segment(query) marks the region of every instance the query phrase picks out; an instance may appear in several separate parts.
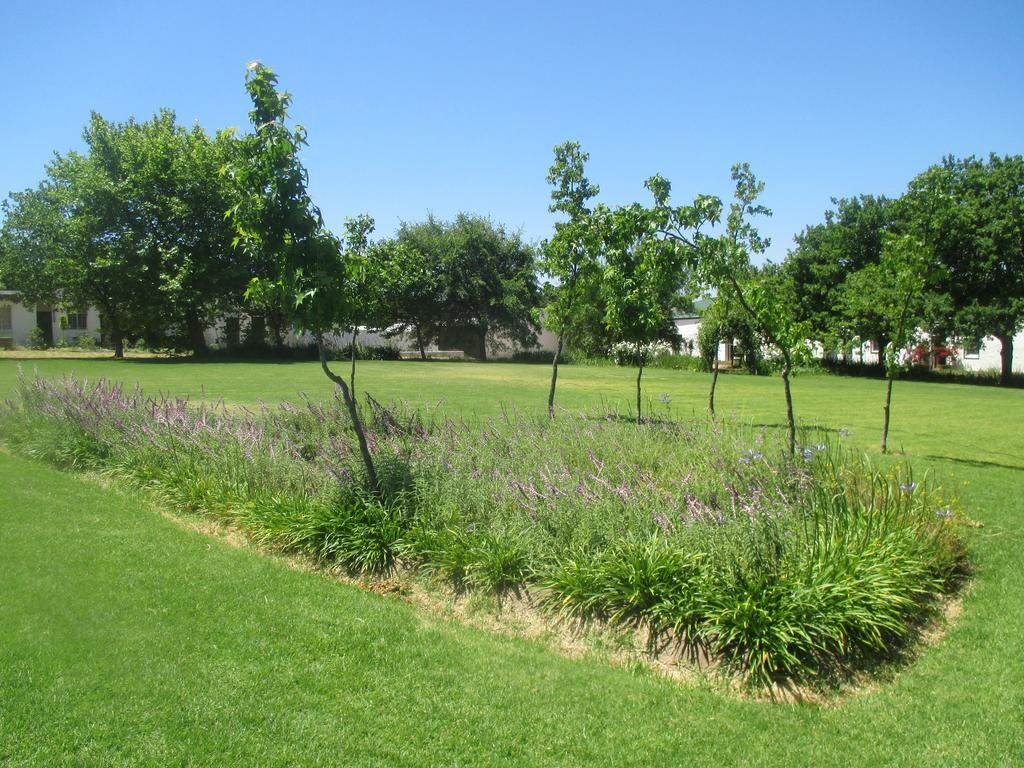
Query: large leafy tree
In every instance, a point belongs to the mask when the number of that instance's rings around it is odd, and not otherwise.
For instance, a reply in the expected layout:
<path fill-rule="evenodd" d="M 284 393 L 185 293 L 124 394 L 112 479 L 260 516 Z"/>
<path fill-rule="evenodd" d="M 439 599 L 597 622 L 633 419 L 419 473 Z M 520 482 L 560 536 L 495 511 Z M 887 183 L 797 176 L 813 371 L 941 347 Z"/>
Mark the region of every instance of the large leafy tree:
<path fill-rule="evenodd" d="M 445 327 L 455 339 L 465 335 L 468 339 L 471 353 L 480 360 L 486 360 L 489 342 L 509 342 L 528 347 L 536 344 L 537 309 L 540 298 L 534 249 L 513 232 L 485 217 L 461 213 L 448 228 L 443 266 Z"/>
<path fill-rule="evenodd" d="M 567 332 L 571 329 L 579 308 L 587 294 L 585 289 L 600 279 L 600 245 L 590 220 L 591 212 L 588 202 L 600 192 L 599 187 L 591 183 L 585 174 L 585 165 L 589 158 L 577 142 L 568 141 L 553 148 L 555 157 L 546 179 L 552 186 L 550 211 L 564 214 L 568 220 L 555 223 L 555 235 L 543 245 L 540 267 L 556 282 L 550 285 L 544 323 L 557 334 L 548 399 L 549 416 L 554 416 L 554 401 L 560 360 Z"/>
<path fill-rule="evenodd" d="M 94 113 L 84 133 L 86 152 L 57 156 L 47 167 L 47 180 L 36 189 L 12 195 L 5 205 L 5 269 L 29 301 L 98 306 L 117 357 L 123 356 L 124 338 L 143 337 L 152 343 L 205 350 L 203 332 L 215 315 L 240 298 L 245 275 L 231 253 L 231 231 L 223 216 L 229 193 L 219 171 L 231 152 L 232 140 L 225 132 L 211 138 L 199 127 L 187 130 L 176 124 L 173 112 L 163 110 L 148 121 L 113 123 Z"/>
<path fill-rule="evenodd" d="M 254 106 L 249 115 L 254 131 L 241 139 L 239 156 L 228 172 L 239 198 L 229 212 L 237 232 L 238 244 L 251 258 L 267 266 L 265 275 L 253 278 L 247 294 L 256 305 L 281 307 L 287 320 L 299 329 L 311 333 L 317 342 L 322 371 L 340 390 L 355 433 L 371 491 L 379 496 L 381 489 L 356 400 L 345 379 L 330 369 L 324 335 L 332 331 L 350 328 L 359 323 L 360 298 L 356 289 L 361 265 L 350 248 L 345 248 L 324 226 L 322 216 L 307 191 L 308 176 L 299 156 L 302 147 L 306 145 L 306 130 L 300 126 L 287 124 L 291 95 L 277 89 L 277 74 L 258 62 L 251 63 L 246 74 L 246 87 Z"/>
<path fill-rule="evenodd" d="M 840 316 L 837 311 L 846 278 L 851 274 L 880 261 L 885 234 L 897 230 L 900 219 L 898 202 L 882 196 L 861 195 L 853 198 L 833 198 L 834 210 L 825 211 L 825 222 L 809 226 L 795 238 L 796 247 L 790 251 L 783 266 L 798 296 L 797 319 L 807 323 L 810 336 L 828 348 L 849 344 L 854 337 L 876 340 L 880 349 L 886 347 L 885 320 L 868 305 L 860 305 L 861 314 Z"/>
<path fill-rule="evenodd" d="M 431 215 L 423 222 L 402 224 L 394 240 L 381 245 L 381 255 L 387 265 L 386 274 L 388 278 L 386 291 L 389 332 L 411 334 L 415 339 L 422 359 L 426 360 L 426 346 L 434 340 L 445 318 L 445 282 L 446 224 Z"/>
<path fill-rule="evenodd" d="M 424 345 L 437 338 L 444 344 L 463 347 L 478 359 L 486 359 L 489 343 L 504 341 L 529 346 L 536 343 L 536 310 L 540 299 L 534 250 L 516 234 L 484 217 L 462 213 L 452 222 L 429 217 L 425 222 L 401 225 L 395 243 L 387 248 L 389 283 L 387 303 L 393 331 L 403 330 L 414 334 L 424 358 Z"/>
<path fill-rule="evenodd" d="M 979 342 L 986 334 L 996 337 L 1001 343 L 1001 372 L 1003 383 L 1008 382 L 1013 370 L 1014 337 L 1024 326 L 1024 157 L 1019 155 L 1002 157 L 993 154 L 986 160 L 972 156 L 962 159 L 950 157 L 916 177 L 910 184 L 906 198 L 915 233 L 928 247 L 945 270 L 945 289 L 949 296 L 953 317 L 952 324 L 959 335 Z"/>

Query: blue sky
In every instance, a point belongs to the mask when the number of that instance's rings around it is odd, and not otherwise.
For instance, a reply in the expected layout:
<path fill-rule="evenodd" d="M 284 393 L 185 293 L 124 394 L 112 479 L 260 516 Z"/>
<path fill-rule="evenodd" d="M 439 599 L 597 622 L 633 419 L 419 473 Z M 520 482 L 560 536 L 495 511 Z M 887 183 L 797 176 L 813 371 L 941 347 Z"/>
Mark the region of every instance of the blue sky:
<path fill-rule="evenodd" d="M 647 199 L 642 180 L 657 172 L 669 177 L 680 200 L 699 192 L 728 195 L 730 164 L 747 160 L 767 185 L 764 200 L 776 213 L 762 228 L 774 240 L 768 256 L 783 259 L 795 233 L 820 219 L 831 197 L 868 193 L 898 195 L 911 177 L 947 154 L 1024 153 L 1024 2 L 533 3 L 67 2 L 5 0 L 0 8 L 0 62 L 8 83 L 0 129 L 0 193 L 37 184 L 52 152 L 77 148 L 90 109 L 110 119 L 146 118 L 163 105 L 175 109 L 180 122 L 212 128 L 246 125 L 245 64 L 256 57 L 274 68 L 294 98 L 293 116 L 310 130 L 306 159 L 313 195 L 336 231 L 346 216 L 369 211 L 385 236 L 404 220 L 469 211 L 490 215 L 534 240 L 547 236 L 552 222 L 545 179 L 553 145 L 571 137 L 592 154 L 588 173 L 609 205 Z"/>

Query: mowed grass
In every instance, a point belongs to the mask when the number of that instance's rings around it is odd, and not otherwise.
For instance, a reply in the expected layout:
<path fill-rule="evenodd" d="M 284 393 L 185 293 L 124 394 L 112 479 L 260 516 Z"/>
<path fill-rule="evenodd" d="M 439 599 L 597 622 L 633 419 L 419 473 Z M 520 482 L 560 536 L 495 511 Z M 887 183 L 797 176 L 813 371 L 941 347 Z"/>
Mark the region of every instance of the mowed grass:
<path fill-rule="evenodd" d="M 1024 391 L 900 382 L 896 391 L 894 435 L 920 470 L 931 469 L 960 483 L 968 512 L 984 525 L 972 537 L 977 572 L 964 598 L 962 613 L 942 640 L 893 676 L 828 707 L 750 702 L 589 659 L 565 659 L 538 642 L 495 636 L 417 612 L 400 600 L 376 596 L 183 528 L 163 518 L 128 494 L 0 452 L 0 765 L 766 765 L 1024 765 L 1024 666 L 1020 662 L 1024 617 L 1024 508 Z M 219 398 L 243 404 L 331 392 L 314 364 L 265 365 L 46 360 L 40 371 L 139 381 L 148 389 Z M 366 363 L 359 379 L 378 399 L 443 400 L 448 411 L 488 416 L 509 405 L 543 408 L 545 367 L 505 365 Z M 875 446 L 882 384 L 874 381 L 807 376 L 795 381 L 798 415 L 805 421 L 850 430 L 864 447 Z M 567 407 L 624 406 L 630 395 L 631 371 L 572 367 L 562 372 L 560 398 Z M 731 376 L 722 378 L 719 410 L 762 423 L 778 423 L 778 380 Z M 707 376 L 654 370 L 645 379 L 652 397 L 668 391 L 676 417 L 703 410 Z M 0 396 L 6 396 L 16 377 L 12 362 L 0 360 Z"/>

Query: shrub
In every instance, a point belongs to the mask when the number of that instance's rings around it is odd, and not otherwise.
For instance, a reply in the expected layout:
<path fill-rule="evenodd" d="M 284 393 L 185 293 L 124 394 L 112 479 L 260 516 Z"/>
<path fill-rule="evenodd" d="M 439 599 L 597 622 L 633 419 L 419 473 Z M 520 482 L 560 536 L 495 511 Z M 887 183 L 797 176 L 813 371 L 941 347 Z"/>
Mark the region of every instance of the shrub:
<path fill-rule="evenodd" d="M 673 354 L 672 346 L 663 340 L 640 345 L 638 353 L 637 345 L 627 342 L 618 342 L 611 347 L 610 354 L 616 365 L 624 366 L 635 365 L 641 362 L 645 365 L 652 365 L 661 358 Z"/>
<path fill-rule="evenodd" d="M 49 347 L 46 337 L 45 331 L 41 328 L 37 327 L 33 327 L 28 333 L 26 339 L 26 347 L 31 350 L 43 350 Z"/>

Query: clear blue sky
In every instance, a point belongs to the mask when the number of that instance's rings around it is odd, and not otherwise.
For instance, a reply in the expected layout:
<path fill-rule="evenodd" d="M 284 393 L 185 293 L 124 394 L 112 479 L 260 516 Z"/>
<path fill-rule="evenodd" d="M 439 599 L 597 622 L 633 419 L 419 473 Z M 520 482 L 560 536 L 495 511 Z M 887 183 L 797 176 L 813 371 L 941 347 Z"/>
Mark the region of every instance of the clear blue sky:
<path fill-rule="evenodd" d="M 294 94 L 293 116 L 308 128 L 310 146 L 305 156 L 313 193 L 332 228 L 340 229 L 345 217 L 366 211 L 377 219 L 379 234 L 390 234 L 401 220 L 419 220 L 429 211 L 446 218 L 461 210 L 488 214 L 534 240 L 547 236 L 551 225 L 545 176 L 554 144 L 573 137 L 591 153 L 590 173 L 609 205 L 647 199 L 642 180 L 657 172 L 670 178 L 680 199 L 701 191 L 728 195 L 730 164 L 747 160 L 767 184 L 765 201 L 776 214 L 762 229 L 773 237 L 770 258 L 781 260 L 799 229 L 820 219 L 831 197 L 868 193 L 898 195 L 911 177 L 948 153 L 1024 153 L 1024 2 L 1002 2 L 527 3 L 65 2 L 4 0 L 0 8 L 0 64 L 8 81 L 0 130 L 0 193 L 37 184 L 52 152 L 77 148 L 90 109 L 110 119 L 146 118 L 163 105 L 175 109 L 180 122 L 207 127 L 246 126 L 245 64 L 256 57 L 278 71 L 283 86 Z"/>

